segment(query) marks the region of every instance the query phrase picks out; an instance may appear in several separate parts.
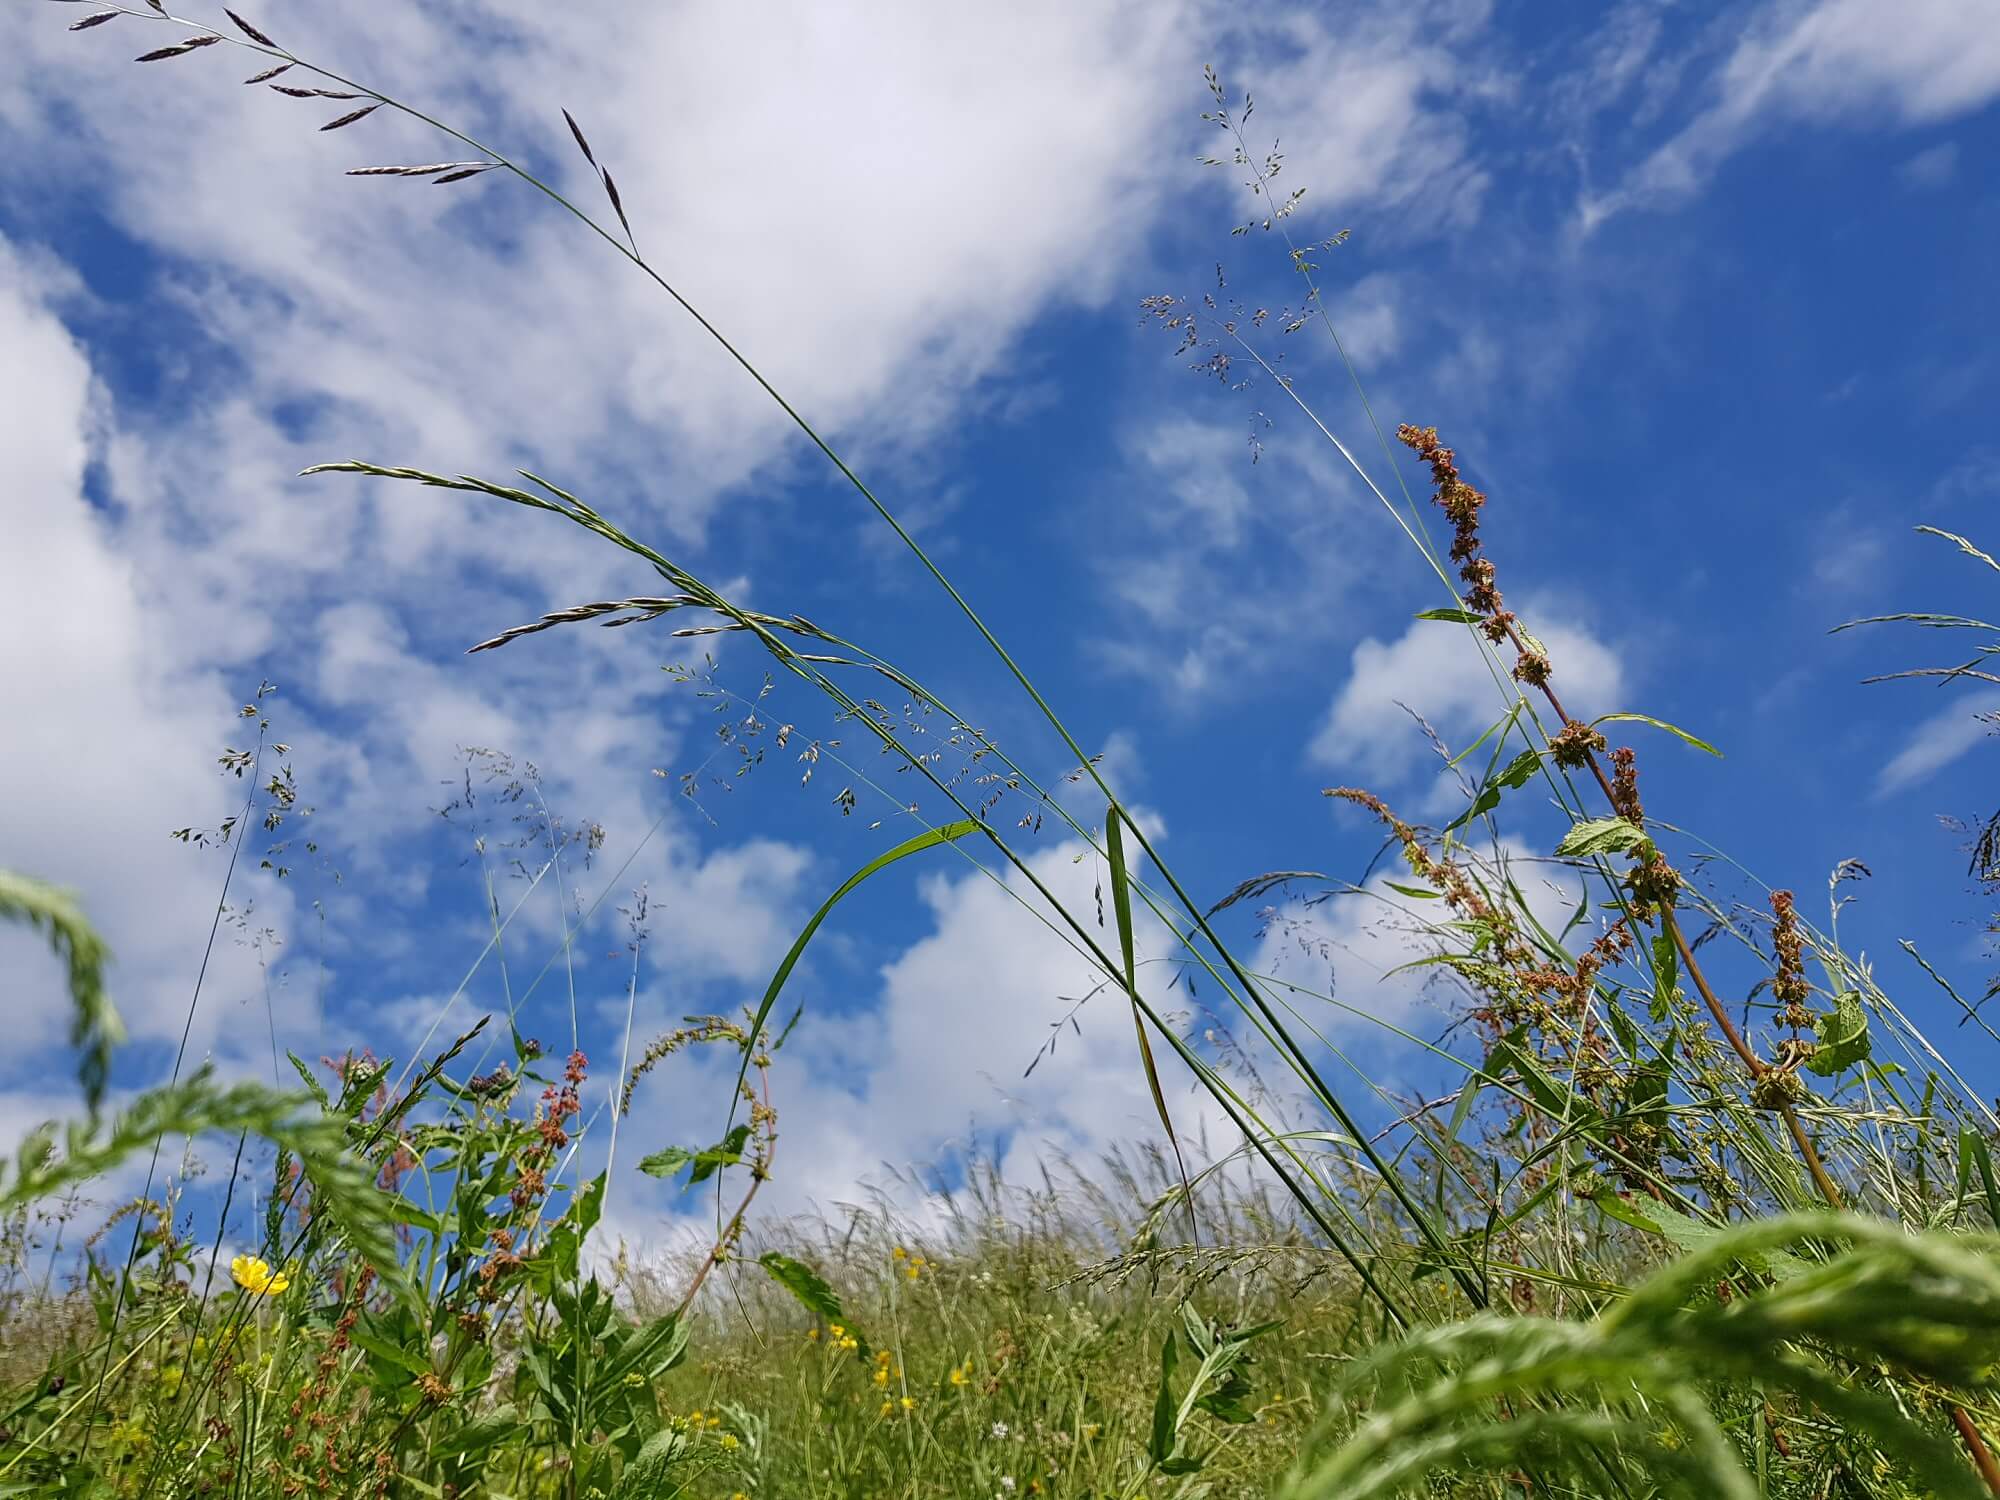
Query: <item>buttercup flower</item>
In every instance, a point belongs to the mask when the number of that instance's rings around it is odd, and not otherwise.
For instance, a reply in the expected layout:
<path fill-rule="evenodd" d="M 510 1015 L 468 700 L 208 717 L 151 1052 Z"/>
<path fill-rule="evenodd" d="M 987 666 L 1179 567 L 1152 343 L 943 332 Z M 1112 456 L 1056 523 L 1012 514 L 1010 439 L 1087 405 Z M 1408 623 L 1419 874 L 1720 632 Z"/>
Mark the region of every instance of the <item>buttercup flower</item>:
<path fill-rule="evenodd" d="M 276 1271 L 263 1258 L 247 1255 L 237 1255 L 231 1262 L 231 1276 L 238 1285 L 255 1296 L 275 1296 L 285 1291 L 290 1286 L 290 1277 L 282 1271 Z"/>

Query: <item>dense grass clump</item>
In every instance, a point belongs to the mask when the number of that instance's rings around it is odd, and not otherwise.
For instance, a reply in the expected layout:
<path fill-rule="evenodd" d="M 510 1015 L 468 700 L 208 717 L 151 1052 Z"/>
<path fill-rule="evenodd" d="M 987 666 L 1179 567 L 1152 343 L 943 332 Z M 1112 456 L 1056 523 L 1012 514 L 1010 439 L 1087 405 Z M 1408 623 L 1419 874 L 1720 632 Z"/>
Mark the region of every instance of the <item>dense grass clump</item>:
<path fill-rule="evenodd" d="M 1420 615 L 1491 668 L 1495 720 L 1471 746 L 1443 748 L 1470 784 L 1464 811 L 1433 828 L 1362 787 L 1327 788 L 1329 812 L 1380 831 L 1399 872 L 1387 884 L 1280 871 L 1198 899 L 1022 664 L 888 506 L 636 246 L 611 172 L 567 119 L 612 216 L 596 218 L 500 152 L 286 48 L 238 16 L 213 29 L 151 5 L 94 12 L 76 30 L 130 17 L 165 33 L 147 64 L 221 47 L 259 54 L 251 83 L 341 107 L 325 130 L 399 110 L 450 139 L 452 160 L 355 168 L 357 176 L 513 185 L 568 213 L 719 341 L 964 616 L 973 649 L 1002 669 L 1046 740 L 1033 753 L 1000 744 L 882 652 L 796 614 L 749 610 L 555 481 L 525 472 L 502 481 L 349 458 L 309 469 L 506 503 L 492 521 L 577 526 L 626 555 L 648 592 L 554 609 L 473 649 L 587 621 L 736 636 L 949 811 L 933 820 L 890 798 L 909 826 L 827 897 L 740 1015 L 700 1017 L 616 1060 L 543 1049 L 510 1014 L 427 1039 L 409 1058 L 291 1059 L 300 1090 L 224 1082 L 177 1056 L 168 1077 L 113 1116 L 100 1108 L 118 1025 L 84 907 L 25 876 L 0 875 L 0 913 L 46 932 L 68 963 L 86 1118 L 36 1131 L 0 1169 L 0 1494 L 507 1497 L 1252 1496 L 1971 1496 L 2000 1490 L 1988 1437 L 2000 1413 L 2000 1196 L 1991 1161 L 1998 1120 L 1837 932 L 1743 871 L 1734 897 L 1694 875 L 1693 841 L 1642 798 L 1642 745 L 1678 755 L 1713 747 L 1642 712 L 1575 701 L 1562 663 L 1508 604 L 1481 524 L 1491 503 L 1433 427 L 1371 428 L 1382 462 L 1365 466 L 1274 363 L 1282 339 L 1318 336 L 1349 373 L 1313 260 L 1341 239 L 1299 240 L 1278 156 L 1252 153 L 1239 111 L 1212 72 L 1210 121 L 1258 210 L 1243 230 L 1281 242 L 1300 295 L 1286 314 L 1158 295 L 1144 309 L 1199 370 L 1265 379 L 1374 494 L 1437 596 Z M 764 1221 L 758 1195 L 777 1168 L 787 982 L 814 935 L 877 873 L 948 850 L 972 861 L 1088 963 L 1135 1026 L 1159 1142 L 1025 1187 L 976 1162 L 895 1202 L 812 1221 Z M 1232 923 L 1256 897 L 1369 901 L 1452 996 L 1452 1045 L 1397 1033 L 1453 1079 L 1443 1098 L 1409 1101 L 1353 1071 L 1323 1030 L 1343 1001 L 1254 969 Z M 715 1194 L 713 1228 L 675 1254 L 638 1255 L 603 1230 L 634 1080 L 693 1048 L 719 1051 L 735 1084 L 713 1141 L 653 1151 L 637 1168 Z M 250 793 L 221 842 L 285 824 L 298 794 L 257 694 L 257 746 L 224 757 Z M 534 882 L 596 844 L 516 785 L 527 831 L 513 852 Z M 1101 899 L 1080 910 L 1040 875 L 1025 841 L 1047 822 L 1101 870 Z M 1217 1024 L 1193 1033 L 1165 1008 L 1152 968 L 1198 984 Z M 1561 878 L 1554 904 L 1501 835 L 1501 813 L 1547 836 L 1535 859 Z M 194 1140 L 233 1157 L 218 1206 L 192 1193 Z M 1214 1130 L 1189 1131 L 1168 1101 L 1196 1090 Z M 139 1189 L 111 1205 L 90 1198 L 122 1166 Z M 487 891 L 496 948 L 512 918 Z"/>

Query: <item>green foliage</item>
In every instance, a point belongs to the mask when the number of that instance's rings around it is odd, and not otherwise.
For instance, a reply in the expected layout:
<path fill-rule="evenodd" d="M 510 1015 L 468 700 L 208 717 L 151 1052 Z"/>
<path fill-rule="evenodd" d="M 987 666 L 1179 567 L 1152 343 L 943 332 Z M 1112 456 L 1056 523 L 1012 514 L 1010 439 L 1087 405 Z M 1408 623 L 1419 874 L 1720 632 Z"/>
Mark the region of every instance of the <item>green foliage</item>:
<path fill-rule="evenodd" d="M 79 1080 L 88 1106 L 94 1115 L 100 1105 L 109 1075 L 111 1053 L 124 1038 L 124 1026 L 106 991 L 104 971 L 110 957 L 107 946 L 83 913 L 73 893 L 18 872 L 0 869 L 0 919 L 16 920 L 45 933 L 56 953 L 66 964 L 72 1015 L 70 1038 L 78 1053 Z"/>
<path fill-rule="evenodd" d="M 1359 1500 L 1406 1493 L 1434 1493 L 1439 1476 L 1532 1470 L 1541 1481 L 1664 1496 L 1757 1496 L 1741 1444 L 1726 1425 L 1749 1392 L 1761 1396 L 1748 1425 L 1773 1424 L 1776 1407 L 1827 1414 L 1837 1424 L 1806 1439 L 1815 1452 L 1793 1451 L 1789 1467 L 1857 1464 L 1877 1474 L 1882 1459 L 1929 1495 L 1974 1500 L 1987 1492 L 1958 1448 L 1943 1409 L 1949 1391 L 1976 1389 L 1990 1379 L 2000 1354 L 2000 1238 L 1912 1234 L 1853 1216 L 1794 1215 L 1707 1234 L 1702 1244 L 1586 1322 L 1483 1316 L 1424 1331 L 1359 1360 L 1342 1380 L 1335 1408 L 1375 1396 L 1375 1408 L 1327 1455 L 1304 1464 L 1282 1493 L 1294 1500 Z"/>

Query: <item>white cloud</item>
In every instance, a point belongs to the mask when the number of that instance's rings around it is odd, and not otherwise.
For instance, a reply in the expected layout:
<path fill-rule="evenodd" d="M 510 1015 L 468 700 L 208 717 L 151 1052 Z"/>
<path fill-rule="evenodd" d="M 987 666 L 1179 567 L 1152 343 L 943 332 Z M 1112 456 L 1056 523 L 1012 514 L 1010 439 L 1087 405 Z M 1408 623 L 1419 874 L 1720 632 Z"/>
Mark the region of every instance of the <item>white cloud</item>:
<path fill-rule="evenodd" d="M 1502 653 L 1499 687 L 1486 659 L 1461 628 L 1419 620 L 1393 643 L 1367 638 L 1354 648 L 1350 671 L 1307 750 L 1313 763 L 1386 785 L 1406 780 L 1430 753 L 1403 706 L 1422 715 L 1458 750 L 1504 710 L 1509 655 Z M 1625 683 L 1621 659 L 1581 623 L 1552 610 L 1534 608 L 1532 600 L 1523 617 L 1543 640 L 1556 667 L 1555 685 L 1573 711 L 1609 712 L 1621 706 Z"/>
<path fill-rule="evenodd" d="M 1723 64 L 1714 79 L 1714 100 L 1674 137 L 1648 157 L 1616 190 L 1582 205 L 1586 230 L 1619 210 L 1671 199 L 1699 189 L 1720 163 L 1743 145 L 1757 127 L 1771 121 L 1846 122 L 1908 126 L 1938 122 L 1982 107 L 2000 93 L 2000 26 L 1972 23 L 1963 0 L 1915 0 L 1889 7 L 1872 0 L 1819 0 L 1815 5 L 1770 4 Z"/>
<path fill-rule="evenodd" d="M 769 1195 L 773 1212 L 852 1199 L 888 1165 L 935 1159 L 1005 1135 L 1014 1173 L 1053 1150 L 1086 1158 L 1123 1140 L 1158 1136 L 1159 1124 L 1140 1067 L 1128 1009 L 1115 989 L 1098 990 L 1104 973 L 1050 931 L 1035 913 L 1058 920 L 1018 872 L 1008 874 L 1004 888 L 984 875 L 937 872 L 920 882 L 927 930 L 880 969 L 878 992 L 861 1005 L 830 1010 L 818 999 L 774 1068 L 773 1095 L 781 1116 L 780 1166 Z M 693 1137 L 717 1130 L 734 1057 L 726 1068 L 676 1061 L 644 1083 L 634 1118 Z M 1030 855 L 1029 865 L 1069 908 L 1091 923 L 1102 864 L 1070 840 Z M 1206 1096 L 1191 1092 L 1187 1070 L 1155 1039 L 1172 1112 L 1184 1141 L 1208 1131 L 1219 1152 L 1237 1140 Z M 1172 953 L 1169 935 L 1141 911 L 1137 940 L 1144 990 L 1169 1015 L 1181 1001 L 1166 989 L 1172 970 L 1145 961 Z M 1081 1029 L 1060 1028 L 1052 1053 L 1023 1076 L 1052 1029 L 1095 990 L 1078 1015 Z M 1115 951 L 1116 936 L 1108 927 L 1095 935 Z"/>
<path fill-rule="evenodd" d="M 1956 177 L 1959 159 L 1959 148 L 1956 142 L 1946 141 L 1924 149 L 1904 161 L 1897 169 L 1898 178 L 1907 187 L 1920 190 L 1941 188 L 1950 184 Z"/>
<path fill-rule="evenodd" d="M 9 613 L 7 650 L 0 651 L 0 692 L 9 728 L 0 738 L 0 778 L 10 789 L 4 812 L 4 859 L 14 869 L 75 887 L 115 951 L 114 991 L 136 1036 L 177 1036 L 219 891 L 220 870 L 166 837 L 173 826 L 218 824 L 242 792 L 213 775 L 214 758 L 230 728 L 231 702 L 220 679 L 169 649 L 172 628 L 149 596 L 143 571 L 115 545 L 113 518 L 86 496 L 85 483 L 105 414 L 88 358 L 49 305 L 66 284 L 0 240 L 0 451 L 7 455 L 8 481 L 0 490 L 0 591 Z M 0 931 L 0 972 L 7 973 L 12 1066 L 21 1066 L 62 1027 L 62 977 L 42 940 L 11 927 Z"/>
<path fill-rule="evenodd" d="M 1907 735 L 1901 749 L 1883 766 L 1877 777 L 1878 794 L 1888 794 L 1916 784 L 1952 763 L 1995 734 L 1991 716 L 2000 712 L 2000 693 L 1989 691 L 1957 697 L 1950 705 L 1929 716 Z"/>

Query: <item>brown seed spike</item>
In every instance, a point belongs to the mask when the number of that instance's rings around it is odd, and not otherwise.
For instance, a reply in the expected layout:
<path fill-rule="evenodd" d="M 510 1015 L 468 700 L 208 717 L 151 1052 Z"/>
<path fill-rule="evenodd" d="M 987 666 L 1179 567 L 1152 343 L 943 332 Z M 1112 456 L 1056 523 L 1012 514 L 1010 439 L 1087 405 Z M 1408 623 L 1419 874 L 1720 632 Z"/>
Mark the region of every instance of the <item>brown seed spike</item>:
<path fill-rule="evenodd" d="M 316 88 L 303 88 L 274 84 L 270 86 L 273 91 L 293 98 L 324 98 L 340 100 L 358 99 L 366 96 L 360 93 L 339 91 Z"/>
<path fill-rule="evenodd" d="M 81 31 L 99 26 L 117 18 L 122 12 L 111 10 L 95 13 L 69 26 L 69 31 Z"/>
<path fill-rule="evenodd" d="M 568 110 L 564 108 L 562 113 L 572 133 L 588 162 L 594 167 L 598 165 L 591 149 L 580 127 Z"/>
<path fill-rule="evenodd" d="M 322 132 L 342 128 L 356 122 L 370 114 L 380 107 L 381 102 L 377 101 L 343 115 L 319 127 Z"/>
<path fill-rule="evenodd" d="M 447 173 L 434 179 L 432 185 L 442 185 L 459 181 L 481 174 L 491 169 L 494 163 L 481 163 Z"/>
<path fill-rule="evenodd" d="M 294 65 L 288 62 L 263 71 L 244 80 L 245 85 L 253 85 L 266 82 L 288 71 Z"/>
<path fill-rule="evenodd" d="M 225 7 L 224 12 L 235 25 L 252 41 L 261 45 L 276 47 L 275 42 L 232 10 Z"/>

